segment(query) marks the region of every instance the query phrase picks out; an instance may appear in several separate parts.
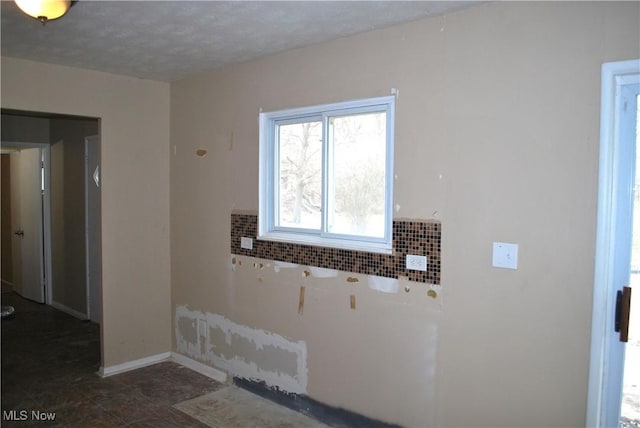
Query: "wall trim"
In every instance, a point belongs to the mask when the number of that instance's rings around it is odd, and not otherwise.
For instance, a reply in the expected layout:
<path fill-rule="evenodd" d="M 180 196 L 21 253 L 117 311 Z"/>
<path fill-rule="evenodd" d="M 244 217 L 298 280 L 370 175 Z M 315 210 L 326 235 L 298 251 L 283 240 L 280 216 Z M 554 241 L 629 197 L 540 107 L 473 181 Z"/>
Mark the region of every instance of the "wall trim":
<path fill-rule="evenodd" d="M 162 353 L 127 362 L 107 367 L 101 366 L 98 373 L 103 378 L 152 365 L 162 362 L 170 360 L 171 356 L 171 351 Z"/>
<path fill-rule="evenodd" d="M 171 360 L 178 364 L 179 364 L 194 371 L 211 378 L 221 383 L 227 383 L 227 374 L 224 372 L 213 367 L 206 365 L 195 360 L 178 353 L 172 351 L 171 356 Z"/>
<path fill-rule="evenodd" d="M 227 383 L 227 374 L 224 372 L 215 368 L 201 363 L 183 355 L 173 352 L 166 352 L 107 367 L 101 366 L 98 373 L 101 377 L 106 377 L 134 370 L 166 361 L 172 361 L 185 367 L 215 380 L 221 383 Z"/>
<path fill-rule="evenodd" d="M 87 320 L 88 318 L 86 314 L 71 308 L 67 306 L 55 301 L 51 301 L 50 305 L 54 308 L 66 313 L 72 316 L 81 320 Z"/>

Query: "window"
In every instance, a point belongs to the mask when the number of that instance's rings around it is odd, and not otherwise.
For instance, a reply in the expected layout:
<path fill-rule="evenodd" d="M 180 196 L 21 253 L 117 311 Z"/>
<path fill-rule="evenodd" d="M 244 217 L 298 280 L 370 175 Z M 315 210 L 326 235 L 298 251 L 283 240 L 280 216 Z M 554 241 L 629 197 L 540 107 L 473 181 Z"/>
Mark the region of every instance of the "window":
<path fill-rule="evenodd" d="M 271 112 L 260 113 L 260 197 L 258 238 L 263 239 L 386 253 L 391 253 L 394 113 L 395 97 L 390 96 Z"/>

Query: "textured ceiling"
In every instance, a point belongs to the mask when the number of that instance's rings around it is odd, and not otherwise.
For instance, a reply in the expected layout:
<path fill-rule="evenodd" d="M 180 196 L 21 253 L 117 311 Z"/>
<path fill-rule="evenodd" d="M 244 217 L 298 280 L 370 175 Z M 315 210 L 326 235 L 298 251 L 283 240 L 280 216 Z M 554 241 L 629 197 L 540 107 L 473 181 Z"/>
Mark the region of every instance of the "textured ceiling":
<path fill-rule="evenodd" d="M 12 1 L 1 1 L 1 55 L 163 81 L 173 81 L 227 65 L 298 47 L 309 45 L 468 7 L 478 3 L 473 1 L 205 1 L 96 1 L 82 0 L 77 2 L 63 18 L 44 25 L 22 14 Z"/>

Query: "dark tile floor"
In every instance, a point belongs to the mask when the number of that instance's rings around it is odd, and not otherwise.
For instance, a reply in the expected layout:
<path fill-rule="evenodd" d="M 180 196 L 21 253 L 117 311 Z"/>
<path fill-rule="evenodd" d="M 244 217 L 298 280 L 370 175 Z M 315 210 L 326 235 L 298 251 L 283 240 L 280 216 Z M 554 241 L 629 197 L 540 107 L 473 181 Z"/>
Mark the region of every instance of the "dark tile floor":
<path fill-rule="evenodd" d="M 2 294 L 2 305 L 12 305 L 16 308 L 15 318 L 1 321 L 1 389 L 2 427 L 49 426 L 84 427 L 207 427 L 171 405 L 217 390 L 225 385 L 171 362 L 161 363 L 133 371 L 105 378 L 97 375 L 100 363 L 99 325 L 78 320 L 51 307 L 26 300 L 12 292 Z M 55 414 L 55 421 L 43 422 L 36 416 L 46 417 Z"/>

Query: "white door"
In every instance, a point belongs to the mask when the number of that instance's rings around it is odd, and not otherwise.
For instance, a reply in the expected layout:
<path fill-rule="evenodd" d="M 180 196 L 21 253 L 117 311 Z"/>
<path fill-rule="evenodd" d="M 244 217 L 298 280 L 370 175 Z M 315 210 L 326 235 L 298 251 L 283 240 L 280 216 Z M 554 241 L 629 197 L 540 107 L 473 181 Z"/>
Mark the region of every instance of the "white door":
<path fill-rule="evenodd" d="M 101 323 L 101 297 L 102 293 L 101 282 L 101 203 L 100 180 L 101 176 L 100 167 L 100 139 L 98 135 L 85 138 L 85 195 L 86 235 L 87 287 L 87 306 L 90 321 Z"/>
<path fill-rule="evenodd" d="M 44 304 L 43 222 L 42 153 L 41 149 L 31 148 L 13 152 L 10 156 L 11 166 L 11 195 L 12 217 L 12 251 L 15 291 L 24 297 Z"/>
<path fill-rule="evenodd" d="M 602 70 L 601 140 L 599 170 L 598 218 L 596 246 L 596 264 L 595 273 L 587 426 L 592 427 L 619 427 L 625 355 L 625 345 L 617 325 L 620 318 L 618 291 L 630 284 L 636 166 L 636 144 L 637 102 L 640 89 L 640 60 L 604 64 Z M 636 298 L 640 297 L 640 290 L 635 290 Z"/>

